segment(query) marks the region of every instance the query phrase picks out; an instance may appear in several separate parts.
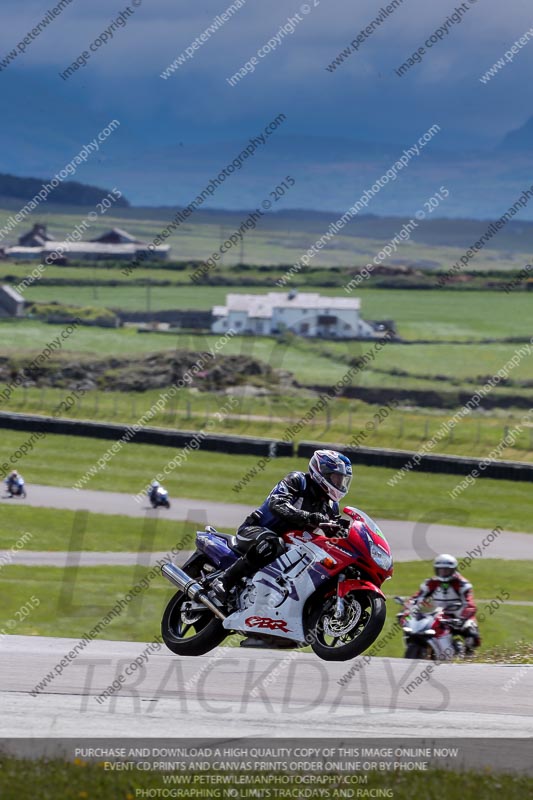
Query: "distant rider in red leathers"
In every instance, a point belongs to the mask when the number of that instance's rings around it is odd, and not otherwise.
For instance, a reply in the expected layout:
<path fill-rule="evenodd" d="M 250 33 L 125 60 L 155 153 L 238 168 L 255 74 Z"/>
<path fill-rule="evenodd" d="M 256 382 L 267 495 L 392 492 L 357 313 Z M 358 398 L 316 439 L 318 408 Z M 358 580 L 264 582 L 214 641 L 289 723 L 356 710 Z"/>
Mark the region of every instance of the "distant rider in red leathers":
<path fill-rule="evenodd" d="M 453 627 L 463 636 L 467 652 L 471 653 L 475 648 L 479 647 L 481 640 L 475 616 L 477 610 L 474 600 L 472 585 L 457 571 L 458 561 L 454 556 L 447 554 L 441 554 L 434 559 L 434 576 L 429 578 L 422 583 L 418 592 L 411 598 L 411 602 L 419 607 L 431 600 L 435 604 L 441 606 L 451 620 Z"/>

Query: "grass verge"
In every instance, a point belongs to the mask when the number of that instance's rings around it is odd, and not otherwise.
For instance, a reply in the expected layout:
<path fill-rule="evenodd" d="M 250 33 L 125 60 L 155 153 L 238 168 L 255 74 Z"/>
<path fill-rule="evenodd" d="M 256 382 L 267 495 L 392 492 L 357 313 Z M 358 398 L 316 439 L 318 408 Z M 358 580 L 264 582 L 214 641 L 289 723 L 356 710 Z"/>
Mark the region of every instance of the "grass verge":
<path fill-rule="evenodd" d="M 388 481 L 396 474 L 390 469 L 356 466 L 351 490 L 344 503 L 361 507 L 372 516 L 389 519 L 415 520 L 432 524 L 446 524 L 493 529 L 497 525 L 509 530 L 533 532 L 533 494 L 528 483 L 481 479 L 452 501 L 449 494 L 457 484 L 459 476 L 411 472 L 395 485 L 389 486 Z M 283 458 L 266 461 L 255 456 L 240 456 L 201 451 L 189 451 L 189 455 L 178 469 L 169 469 L 169 475 L 161 479 L 171 496 L 203 500 L 238 503 L 251 507 L 260 504 L 281 477 L 294 469 L 307 470 L 308 460 Z M 100 440 L 51 434 L 35 442 L 33 449 L 15 465 L 24 475 L 30 493 L 32 482 L 73 488 L 113 443 Z M 104 470 L 99 471 L 79 488 L 123 492 L 137 495 L 156 474 L 161 473 L 178 452 L 174 448 L 131 443 L 124 445 Z M 26 439 L 28 433 L 3 430 L 0 445 L 0 464 L 7 461 Z"/>
<path fill-rule="evenodd" d="M 269 782 L 268 777 L 252 772 L 239 772 L 238 776 L 224 771 L 217 772 L 215 776 L 228 777 L 219 784 L 209 780 L 210 773 L 189 771 L 172 773 L 158 771 L 110 772 L 105 770 L 105 762 L 90 763 L 77 759 L 75 764 L 56 760 L 21 760 L 4 756 L 0 760 L 0 793 L 5 800 L 56 800 L 134 800 L 138 797 L 208 797 L 198 792 L 211 783 L 211 797 L 302 797 L 298 791 L 305 788 L 295 775 L 285 784 Z M 444 800 L 523 800 L 530 795 L 533 782 L 529 777 L 469 771 L 457 772 L 441 769 L 408 774 L 397 771 L 385 773 L 346 773 L 351 780 L 345 783 L 340 775 L 332 775 L 332 782 L 321 790 L 327 794 L 313 794 L 312 797 L 393 797 L 397 800 Z M 175 794 L 162 794 L 173 791 L 165 777 L 173 774 L 180 776 L 179 789 L 174 788 Z M 352 776 L 361 776 L 361 794 L 357 795 Z"/>
<path fill-rule="evenodd" d="M 3 567 L 0 587 L 1 627 L 10 634 L 79 638 L 99 621 L 148 571 L 147 567 L 137 565 L 129 567 L 100 567 L 70 568 L 9 566 Z M 164 606 L 175 590 L 163 577 L 156 577 L 151 582 L 148 589 L 135 596 L 120 617 L 113 618 L 99 639 L 151 642 L 160 630 L 160 622 Z M 533 639 L 533 606 L 498 605 L 491 613 L 484 602 L 478 602 L 478 609 L 484 618 L 480 625 L 484 649 L 505 648 L 513 653 L 519 640 Z M 493 598 L 503 590 L 507 590 L 512 601 L 531 601 L 533 593 L 524 576 L 523 562 L 490 560 L 473 565 L 467 575 L 473 582 L 477 598 Z M 430 563 L 398 563 L 393 579 L 385 584 L 386 595 L 414 593 L 423 578 L 432 573 Z M 404 654 L 400 633 L 379 649 L 379 657 L 400 657 Z M 9 620 L 16 619 L 16 613 L 33 595 L 41 602 L 27 617 L 13 626 L 6 627 Z M 395 614 L 401 608 L 389 599 L 387 624 L 381 636 L 385 639 L 395 620 Z"/>

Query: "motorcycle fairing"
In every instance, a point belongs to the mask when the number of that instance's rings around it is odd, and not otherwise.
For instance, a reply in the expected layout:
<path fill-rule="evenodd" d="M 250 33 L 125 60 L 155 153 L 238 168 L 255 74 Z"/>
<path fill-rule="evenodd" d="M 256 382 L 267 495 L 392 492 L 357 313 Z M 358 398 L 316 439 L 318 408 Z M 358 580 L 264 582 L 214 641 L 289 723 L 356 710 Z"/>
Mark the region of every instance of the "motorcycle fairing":
<path fill-rule="evenodd" d="M 306 601 L 316 590 L 319 585 L 329 577 L 328 571 L 318 563 L 328 555 L 324 550 L 309 542 L 305 544 L 290 545 L 287 552 L 256 574 L 250 581 L 255 595 L 250 605 L 231 614 L 223 622 L 223 628 L 249 633 L 259 632 L 301 642 L 305 641 L 302 613 Z"/>
<path fill-rule="evenodd" d="M 224 537 L 208 531 L 197 531 L 196 536 L 196 546 L 198 550 L 202 552 L 220 569 L 225 569 L 232 565 L 237 559 L 239 555 L 233 551 L 229 545 L 228 540 Z"/>
<path fill-rule="evenodd" d="M 339 583 L 338 588 L 338 596 L 343 597 L 351 591 L 364 590 L 372 592 L 377 594 L 384 599 L 386 598 L 381 589 L 371 582 L 366 580 L 360 579 L 357 580 L 353 579 L 345 580 Z"/>

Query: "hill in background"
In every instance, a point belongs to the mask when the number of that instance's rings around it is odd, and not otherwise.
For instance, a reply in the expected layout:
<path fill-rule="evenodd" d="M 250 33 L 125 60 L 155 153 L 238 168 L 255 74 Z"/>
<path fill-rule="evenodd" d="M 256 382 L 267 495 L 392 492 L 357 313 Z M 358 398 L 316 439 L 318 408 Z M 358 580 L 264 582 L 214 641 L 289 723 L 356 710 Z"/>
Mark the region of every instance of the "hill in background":
<path fill-rule="evenodd" d="M 73 181 L 63 181 L 54 190 L 54 200 L 56 204 L 75 206 L 95 206 L 110 190 Z M 29 201 L 38 194 L 44 185 L 52 179 L 30 177 L 26 178 L 0 172 L 0 204 L 3 199 L 10 200 L 18 200 L 25 202 Z M 115 205 L 124 208 L 129 207 L 129 203 L 124 197 L 115 201 Z"/>

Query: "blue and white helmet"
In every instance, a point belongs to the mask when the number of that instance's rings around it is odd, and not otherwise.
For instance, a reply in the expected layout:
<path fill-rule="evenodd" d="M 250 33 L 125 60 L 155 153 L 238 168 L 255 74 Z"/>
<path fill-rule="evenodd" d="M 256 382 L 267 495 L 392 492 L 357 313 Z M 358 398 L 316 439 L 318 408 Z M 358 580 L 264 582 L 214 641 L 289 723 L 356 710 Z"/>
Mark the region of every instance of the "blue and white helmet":
<path fill-rule="evenodd" d="M 348 492 L 352 478 L 352 468 L 350 460 L 345 456 L 333 450 L 316 450 L 309 463 L 309 472 L 313 481 L 328 495 L 330 499 L 336 502 L 340 501 Z"/>

